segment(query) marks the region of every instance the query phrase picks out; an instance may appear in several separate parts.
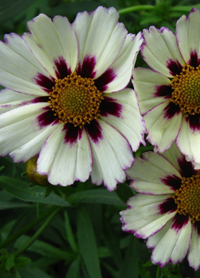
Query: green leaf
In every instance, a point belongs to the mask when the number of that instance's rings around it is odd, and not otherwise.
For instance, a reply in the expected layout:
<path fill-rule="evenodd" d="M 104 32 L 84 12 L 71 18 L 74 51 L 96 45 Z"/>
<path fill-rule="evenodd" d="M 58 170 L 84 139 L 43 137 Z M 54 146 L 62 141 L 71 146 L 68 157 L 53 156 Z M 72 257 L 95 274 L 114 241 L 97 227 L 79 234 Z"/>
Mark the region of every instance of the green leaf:
<path fill-rule="evenodd" d="M 150 260 L 147 262 L 142 266 L 147 267 L 153 266 L 153 262 L 152 264 L 151 260 Z"/>
<path fill-rule="evenodd" d="M 74 234 L 72 230 L 72 229 L 69 219 L 67 212 L 66 211 L 64 215 L 65 219 L 65 225 L 67 237 L 67 239 L 71 247 L 74 252 L 77 252 L 78 249 L 77 246 L 75 239 Z"/>
<path fill-rule="evenodd" d="M 23 256 L 15 258 L 15 268 L 17 269 L 25 267 L 25 266 L 31 262 L 31 261 L 29 258 L 25 257 L 21 257 Z"/>
<path fill-rule="evenodd" d="M 95 189 L 93 190 L 87 190 L 75 193 L 71 195 L 70 196 L 67 200 L 68 202 L 72 204 L 79 203 L 93 203 L 106 204 L 120 206 L 124 208 L 126 207 L 124 203 L 122 202 L 114 191 L 112 192 L 107 191 L 109 190 L 103 189 Z"/>
<path fill-rule="evenodd" d="M 84 208 L 80 208 L 78 209 L 77 222 L 78 244 L 80 252 L 80 253 L 84 262 L 90 278 L 102 278 L 101 274 L 99 261 L 98 257 L 97 246 L 95 237 L 92 225 L 89 216 Z"/>
<path fill-rule="evenodd" d="M 66 277 L 67 278 L 80 278 L 80 258 L 78 257 L 69 267 Z"/>
<path fill-rule="evenodd" d="M 62 249 L 55 247 L 48 243 L 44 242 L 40 240 L 36 240 L 31 246 L 29 246 L 28 250 L 46 257 L 53 258 L 57 258 L 57 260 L 60 260 L 71 261 L 75 258 L 74 254 L 67 251 L 63 251 Z M 27 242 L 30 238 L 29 236 L 23 235 L 16 241 L 15 246 L 17 248 L 19 248 Z"/>
<path fill-rule="evenodd" d="M 107 269 L 111 276 L 109 277 L 115 278 L 119 278 L 119 275 L 117 270 L 115 270 L 117 269 L 112 267 L 107 263 L 103 262 L 104 267 Z"/>
<path fill-rule="evenodd" d="M 9 270 L 15 265 L 14 260 L 14 256 L 9 256 L 6 261 L 5 266 L 6 270 Z"/>
<path fill-rule="evenodd" d="M 49 196 L 45 198 L 46 188 L 42 186 L 38 186 L 28 187 L 26 182 L 16 179 L 4 176 L 0 176 L 0 186 L 14 196 L 20 199 L 25 201 L 43 203 L 60 206 L 70 206 L 69 203 L 68 203 L 54 193 L 52 192 Z"/>
<path fill-rule="evenodd" d="M 1 170 L 1 174 L 4 175 L 8 175 L 14 177 L 17 173 L 16 166 L 17 165 L 13 163 L 11 158 L 7 156 L 5 157 L 0 157 L 0 165 L 4 167 Z M 1 13 L 0 15 L 0 22 L 1 20 Z"/>
<path fill-rule="evenodd" d="M 20 274 L 16 269 L 15 272 L 15 278 L 22 278 Z"/>
<path fill-rule="evenodd" d="M 115 262 L 116 266 L 122 265 L 122 258 L 120 250 L 119 241 L 119 235 L 117 235 L 111 225 L 111 228 L 110 225 L 106 224 L 105 225 L 105 229 L 103 234 L 103 238 L 106 245 L 110 251 L 111 254 L 114 262 Z"/>
<path fill-rule="evenodd" d="M 73 3 L 68 2 L 67 4 L 63 4 L 56 6 L 58 7 L 51 8 L 48 10 L 48 14 L 51 16 L 60 15 L 68 16 L 68 17 L 73 15 L 73 16 L 82 11 L 92 11 L 97 8 L 100 4 L 100 1 L 99 3 L 94 1 L 79 1 L 75 2 L 71 2 Z"/>
<path fill-rule="evenodd" d="M 125 203 L 126 203 L 128 199 L 134 195 L 133 190 L 128 186 L 130 185 L 128 185 L 124 183 L 125 184 L 118 184 L 116 191 L 115 191 L 119 198 Z M 125 204 L 124 207 L 126 207 Z"/>
<path fill-rule="evenodd" d="M 134 272 L 134 278 L 140 277 L 139 276 L 137 265 L 138 256 L 139 244 L 139 239 L 138 239 L 135 237 L 131 236 L 129 245 L 128 246 L 125 256 L 125 258 L 121 268 L 120 274 L 120 278 L 124 278 L 124 277 L 128 278 L 132 278 Z"/>
<path fill-rule="evenodd" d="M 0 3 L 0 22 L 2 22 L 12 18 L 13 16 L 18 15 L 21 11 L 25 11 L 29 6 L 33 4 L 35 0 L 5 0 L 7 1 L 1 0 Z"/>
<path fill-rule="evenodd" d="M 22 268 L 24 269 L 19 270 L 20 275 L 21 273 L 22 278 L 51 278 L 53 277 L 44 272 L 46 271 L 44 271 L 40 270 L 40 269 L 27 266 L 28 267 Z"/>
<path fill-rule="evenodd" d="M 18 208 L 29 207 L 32 205 L 23 203 L 15 202 L 0 202 L 0 210 L 4 210 L 9 209 Z"/>

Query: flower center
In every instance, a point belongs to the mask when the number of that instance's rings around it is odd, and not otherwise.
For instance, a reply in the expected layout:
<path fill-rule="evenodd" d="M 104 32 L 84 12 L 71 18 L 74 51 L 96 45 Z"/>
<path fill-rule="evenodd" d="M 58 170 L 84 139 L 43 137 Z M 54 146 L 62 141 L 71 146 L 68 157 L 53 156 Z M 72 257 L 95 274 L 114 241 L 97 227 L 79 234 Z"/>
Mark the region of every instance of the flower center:
<path fill-rule="evenodd" d="M 173 195 L 174 200 L 177 205 L 177 211 L 179 214 L 188 215 L 190 216 L 192 222 L 200 221 L 200 173 L 198 172 L 197 174 L 192 176 L 192 177 L 187 178 L 183 177 L 182 179 L 182 183 L 180 189 L 176 190 L 174 197 Z"/>
<path fill-rule="evenodd" d="M 179 105 L 180 109 L 184 114 L 185 117 L 188 117 L 188 115 L 192 115 L 199 114 L 200 112 L 200 64 L 198 67 L 194 67 L 189 65 L 185 65 L 183 68 L 181 73 L 173 78 L 171 82 L 172 89 L 173 89 L 171 101 L 176 104 Z"/>
<path fill-rule="evenodd" d="M 99 111 L 100 104 L 103 99 L 102 93 L 98 90 L 94 84 L 94 80 L 90 78 L 83 78 L 75 72 L 62 79 L 55 80 L 55 85 L 49 95 L 49 101 L 51 110 L 55 112 L 54 115 L 58 117 L 61 123 L 72 123 L 76 127 L 82 128 L 86 123 L 89 123 L 100 115 L 100 109 Z"/>

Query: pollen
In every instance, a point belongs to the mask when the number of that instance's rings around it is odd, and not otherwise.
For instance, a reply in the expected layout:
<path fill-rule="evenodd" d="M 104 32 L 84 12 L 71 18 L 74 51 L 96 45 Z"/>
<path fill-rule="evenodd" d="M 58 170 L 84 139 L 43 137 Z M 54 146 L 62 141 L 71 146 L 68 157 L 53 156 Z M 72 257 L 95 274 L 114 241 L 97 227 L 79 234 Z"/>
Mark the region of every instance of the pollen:
<path fill-rule="evenodd" d="M 97 119 L 100 115 L 100 105 L 103 99 L 103 95 L 96 87 L 93 79 L 89 78 L 83 78 L 75 72 L 62 79 L 55 80 L 55 85 L 49 95 L 49 102 L 51 110 L 54 111 L 54 115 L 58 117 L 59 121 L 62 123 L 72 123 L 76 127 L 82 128 L 86 123 L 90 123 L 92 120 Z"/>
<path fill-rule="evenodd" d="M 171 86 L 173 90 L 171 99 L 170 100 L 177 105 L 179 105 L 180 109 L 183 113 L 186 118 L 190 115 L 200 114 L 200 64 L 198 67 L 194 67 L 187 64 L 183 67 L 183 68 L 180 74 L 175 76 L 172 80 L 171 82 Z"/>
<path fill-rule="evenodd" d="M 177 205 L 177 212 L 180 214 L 185 215 L 189 215 L 190 218 L 193 223 L 197 222 L 195 221 L 200 221 L 200 173 L 198 172 L 197 174 L 192 176 L 192 177 L 187 178 L 183 177 L 182 179 L 182 183 L 180 189 L 176 190 L 174 197 L 173 195 L 174 200 Z"/>

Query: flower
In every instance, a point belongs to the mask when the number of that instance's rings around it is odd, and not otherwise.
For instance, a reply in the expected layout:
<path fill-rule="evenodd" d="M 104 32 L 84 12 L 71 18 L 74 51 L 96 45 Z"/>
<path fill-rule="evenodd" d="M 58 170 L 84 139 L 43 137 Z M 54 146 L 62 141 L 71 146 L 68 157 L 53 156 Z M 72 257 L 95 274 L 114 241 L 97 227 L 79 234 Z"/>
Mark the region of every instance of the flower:
<path fill-rule="evenodd" d="M 178 149 L 174 143 L 172 147 L 161 155 L 157 153 L 151 152 L 144 153 L 142 158 L 137 158 L 133 166 L 126 172 L 131 179 L 131 187 L 139 193 L 129 199 L 127 204 L 128 206 L 127 210 L 121 212 L 121 220 L 123 224 L 122 230 L 132 233 L 139 238 L 147 239 L 147 247 L 153 249 L 151 259 L 154 264 L 158 264 L 162 267 L 171 262 L 174 264 L 181 262 L 187 254 L 190 266 L 197 270 L 200 266 L 200 172 L 194 169 L 191 162 L 186 161 L 185 157 Z"/>
<path fill-rule="evenodd" d="M 138 68 L 134 70 L 133 77 L 133 81 L 134 87 L 138 95 L 141 112 L 144 116 L 146 126 L 148 133 L 147 140 L 155 146 L 155 151 L 163 152 L 169 148 L 175 142 L 182 153 L 188 157 L 186 158 L 200 164 L 200 96 L 199 92 L 200 88 L 200 63 L 199 40 L 200 10 L 193 8 L 188 17 L 182 16 L 177 22 L 175 34 L 166 28 L 157 29 L 153 26 L 143 32 L 144 38 L 144 44 L 141 51 L 144 59 L 151 69 Z"/>
<path fill-rule="evenodd" d="M 5 155 L 9 154 L 15 162 L 26 161 L 39 154 L 37 162 L 37 170 L 39 174 L 48 176 L 48 180 L 51 184 L 67 186 L 78 180 L 84 182 L 91 176 L 92 183 L 99 185 L 103 182 L 109 190 L 115 189 L 117 183 L 125 180 L 125 170 L 131 166 L 134 160 L 132 151 L 136 151 L 143 140 L 144 126 L 134 91 L 126 87 L 130 80 L 134 63 L 142 42 L 141 34 L 136 35 L 128 34 L 123 24 L 118 22 L 118 12 L 113 8 L 98 7 L 94 12 L 83 12 L 79 14 L 71 25 L 66 17 L 56 16 L 52 20 L 44 14 L 40 14 L 28 23 L 30 33 L 26 33 L 21 37 L 16 34 L 5 35 L 5 41 L 0 43 L 0 84 L 7 88 L 0 92 L 0 145 L 1 143 L 0 154 Z"/>

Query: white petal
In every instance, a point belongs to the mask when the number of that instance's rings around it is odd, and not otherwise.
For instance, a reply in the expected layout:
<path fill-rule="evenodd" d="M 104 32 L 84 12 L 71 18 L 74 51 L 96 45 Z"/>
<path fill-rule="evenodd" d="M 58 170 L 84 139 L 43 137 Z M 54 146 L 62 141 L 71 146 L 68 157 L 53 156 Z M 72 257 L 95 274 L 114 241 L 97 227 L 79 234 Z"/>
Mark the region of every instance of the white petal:
<path fill-rule="evenodd" d="M 155 150 L 158 151 L 163 152 L 169 148 L 175 140 L 176 138 L 179 133 L 180 128 L 182 119 L 182 113 L 176 114 L 170 119 L 166 117 L 164 119 L 164 110 L 166 106 L 167 108 L 168 102 L 164 102 L 166 103 L 161 104 L 154 108 L 150 111 L 144 116 L 146 126 L 148 133 L 149 133 L 147 138 L 151 143 L 151 144 L 155 145 Z"/>
<path fill-rule="evenodd" d="M 54 23 L 50 18 L 43 14 L 40 14 L 27 24 L 32 34 L 25 34 L 24 38 L 28 44 L 31 50 L 37 58 L 41 63 L 53 77 L 56 77 L 55 72 L 56 70 L 54 61 L 60 58 L 64 58 L 69 67 L 71 67 L 73 71 L 76 67 L 77 61 L 78 49 L 76 37 L 74 32 L 67 18 L 59 16 L 54 17 Z"/>
<path fill-rule="evenodd" d="M 4 89 L 0 91 L 0 114 L 1 114 L 7 111 L 17 107 L 21 105 L 23 105 L 31 102 L 33 98 L 33 96 L 27 95 L 22 93 L 18 93 L 14 91 L 6 89 Z"/>
<path fill-rule="evenodd" d="M 98 7 L 93 13 L 79 13 L 76 18 L 73 24 L 73 27 L 76 32 L 80 48 L 79 50 L 80 58 L 80 62 L 82 63 L 85 57 L 95 57 L 96 63 L 94 70 L 96 74 L 95 78 L 99 77 L 113 62 L 117 56 L 124 42 L 127 32 L 127 31 L 122 23 L 118 23 L 118 18 L 119 16 L 117 12 L 114 8 L 107 9 L 102 7 Z"/>
<path fill-rule="evenodd" d="M 177 22 L 176 30 L 177 34 L 177 42 L 179 46 L 182 55 L 186 63 L 188 63 L 190 59 L 190 56 L 191 52 L 196 52 L 198 57 L 200 56 L 200 36 L 198 27 L 200 24 L 200 13 L 198 9 L 192 9 L 192 10 L 187 18 L 184 14 Z"/>
<path fill-rule="evenodd" d="M 106 89 L 105 92 L 115 92 L 120 90 L 127 86 L 130 80 L 132 72 L 133 67 L 135 63 L 137 56 L 138 53 L 141 47 L 141 45 L 143 41 L 141 35 L 141 33 L 138 33 L 137 36 L 130 34 L 127 35 L 125 42 L 115 62 L 110 67 L 113 71 L 116 76 L 113 80 L 113 81 L 108 84 Z"/>
<path fill-rule="evenodd" d="M 62 45 L 62 52 L 67 64 L 71 69 L 72 73 L 76 69 L 78 56 L 78 44 L 75 32 L 73 30 L 71 25 L 66 17 L 56 16 L 55 18 L 54 16 L 53 22 L 60 41 L 61 47 Z M 61 55 L 59 52 L 58 55 Z"/>
<path fill-rule="evenodd" d="M 163 229 L 149 239 L 147 243 L 148 247 L 152 247 L 151 248 L 155 246 L 155 248 L 152 253 L 152 257 L 151 259 L 154 264 L 158 264 L 162 267 L 168 263 L 170 261 L 175 264 L 182 261 L 186 255 L 189 247 L 191 235 L 191 223 L 190 221 L 180 229 L 178 231 L 170 227 L 172 225 L 172 221 L 170 220 Z"/>
<path fill-rule="evenodd" d="M 189 160 L 194 160 L 195 163 L 200 163 L 200 143 L 199 145 L 200 139 L 200 132 L 199 130 L 195 131 L 190 128 L 189 123 L 188 121 L 187 123 L 184 117 L 183 119 L 180 132 L 177 139 L 177 145 L 182 153 L 187 156 Z"/>
<path fill-rule="evenodd" d="M 148 29 L 150 30 L 145 30 L 143 31 L 145 42 L 145 44 L 143 48 L 142 53 L 148 65 L 153 69 L 165 75 L 166 76 L 170 77 L 172 76 L 169 69 L 167 68 L 167 64 L 171 61 L 178 61 L 182 66 L 184 62 L 181 56 L 176 42 L 176 38 L 174 34 L 168 29 L 166 28 L 162 28 L 159 30 L 152 26 Z"/>
<path fill-rule="evenodd" d="M 62 124 L 47 140 L 44 145 L 40 153 L 38 161 L 38 170 L 41 174 L 44 173 L 48 175 L 48 181 L 52 184 L 56 185 L 59 184 L 65 186 L 72 184 L 77 180 L 84 182 L 88 179 L 91 171 L 92 165 L 92 158 L 91 151 L 88 139 L 85 131 L 82 129 L 82 135 L 77 140 L 77 142 L 71 143 L 73 144 L 64 142 L 65 131 L 61 130 Z"/>
<path fill-rule="evenodd" d="M 153 194 L 157 195 L 162 194 L 167 194 L 174 193 L 174 189 L 166 185 L 161 181 L 168 176 L 174 176 L 181 177 L 177 169 L 167 160 L 162 156 L 158 154 L 151 152 L 147 152 L 143 154 L 143 159 L 139 158 L 136 159 L 134 165 L 130 169 L 126 171 L 128 176 L 133 180 L 132 187 L 138 192 L 146 194 Z"/>
<path fill-rule="evenodd" d="M 24 119 L 32 117 L 39 115 L 44 107 L 48 106 L 48 104 L 46 103 L 33 103 L 35 104 L 30 104 L 22 106 L 21 106 L 10 111 L 4 113 L 0 115 L 0 128 L 5 127 L 12 124 L 17 123 L 24 120 Z"/>
<path fill-rule="evenodd" d="M 164 236 L 169 229 L 170 229 L 172 222 L 172 220 L 168 221 L 164 227 L 159 231 L 152 236 L 148 238 L 147 243 L 147 247 L 151 249 L 156 247 L 159 242 Z M 162 258 L 162 255 L 161 256 Z"/>
<path fill-rule="evenodd" d="M 61 125 L 57 125 L 57 129 L 48 137 L 43 146 L 40 152 L 37 162 L 37 171 L 42 175 L 46 175 L 49 173 L 52 166 L 54 160 L 58 152 L 59 146 L 61 145 L 64 138 L 64 134 L 62 131 L 63 128 L 63 124 L 59 124 Z"/>
<path fill-rule="evenodd" d="M 171 195 L 171 194 L 163 196 L 164 195 L 158 195 L 154 196 L 145 194 L 136 194 L 136 195 L 128 199 L 127 204 L 129 207 L 133 208 L 137 208 L 149 205 L 162 203 L 163 201 L 164 200 L 172 196 Z"/>
<path fill-rule="evenodd" d="M 130 144 L 134 152 L 135 151 L 137 150 L 141 142 L 145 144 L 143 137 L 144 131 L 145 133 L 145 128 L 144 123 L 139 111 L 138 102 L 136 98 L 135 93 L 132 89 L 125 89 L 119 92 L 115 93 L 111 95 L 104 95 L 114 99 L 116 103 L 118 103 L 121 105 L 122 109 L 120 112 L 120 116 L 118 118 L 114 115 L 109 114 L 105 116 L 102 116 L 102 119 L 114 127 L 119 131 L 126 137 Z"/>
<path fill-rule="evenodd" d="M 170 219 L 177 213 L 175 212 L 169 212 L 162 215 L 160 211 L 160 206 L 166 199 L 170 197 L 170 195 L 166 197 L 167 196 L 162 196 L 162 198 L 155 196 L 148 196 L 150 204 L 142 203 L 147 200 L 142 195 L 136 195 L 138 204 L 140 201 L 140 206 L 136 206 L 134 197 L 130 200 L 134 204 L 135 208 L 132 209 L 128 208 L 127 210 L 120 213 L 122 217 L 121 219 L 123 223 L 123 230 L 128 231 L 132 231 L 137 237 L 146 238 L 159 231 L 167 222 Z M 130 202 L 129 200 L 128 204 L 130 207 Z"/>
<path fill-rule="evenodd" d="M 124 182 L 125 178 L 125 174 L 124 169 L 128 168 L 132 165 L 133 161 L 133 157 L 131 149 L 127 141 L 118 131 L 108 124 L 101 120 L 98 120 L 100 127 L 102 135 L 98 142 L 95 141 L 89 136 L 92 148 L 93 158 L 93 166 L 91 176 L 93 183 L 100 185 L 103 181 L 108 190 L 115 190 L 117 182 Z"/>
<path fill-rule="evenodd" d="M 41 112 L 41 105 L 37 104 L 29 105 L 22 107 L 17 108 L 0 115 L 0 123 L 2 128 L 0 128 L 0 137 L 1 151 L 1 155 L 5 155 L 10 153 L 14 151 L 35 138 L 42 132 L 39 127 L 36 118 Z M 26 160 L 26 155 L 19 160 Z M 32 150 L 34 154 L 34 149 Z"/>
<path fill-rule="evenodd" d="M 172 253 L 171 255 L 171 259 L 172 263 L 176 264 L 182 261 L 186 255 L 189 249 L 190 242 L 191 238 L 191 233 L 192 229 L 191 222 L 190 219 L 187 224 L 182 227 L 179 232 L 179 236 L 178 237 Z"/>
<path fill-rule="evenodd" d="M 47 72 L 44 69 L 36 59 L 28 48 L 23 39 L 16 34 L 6 35 L 6 43 L 0 42 L 0 84 L 16 91 L 22 92 L 26 94 L 30 94 L 38 96 L 43 96 L 47 94 L 41 89 L 39 85 L 33 83 L 33 79 L 39 72 L 47 76 L 48 76 Z"/>
<path fill-rule="evenodd" d="M 184 158 L 183 154 L 182 154 L 178 148 L 177 149 L 176 143 L 173 143 L 171 147 L 162 154 L 168 161 L 172 163 L 172 164 L 177 170 L 181 170 L 180 165 L 178 163 L 179 160 L 183 160 Z"/>
<path fill-rule="evenodd" d="M 75 173 L 76 179 L 78 179 L 83 182 L 84 181 L 86 181 L 89 177 L 90 172 L 91 174 L 92 168 L 92 152 L 88 137 L 86 134 L 85 130 L 84 129 L 82 135 L 81 139 L 78 140 L 77 153 L 76 171 Z"/>
<path fill-rule="evenodd" d="M 137 91 L 141 111 L 142 115 L 154 107 L 166 101 L 167 100 L 162 97 L 156 97 L 155 94 L 157 90 L 157 88 L 163 85 L 170 86 L 170 79 L 161 74 L 156 72 L 149 69 L 141 68 L 135 68 L 133 74 L 133 81 L 134 89 Z"/>
<path fill-rule="evenodd" d="M 197 230 L 193 225 L 192 230 L 192 237 L 191 241 L 190 246 L 188 257 L 189 265 L 195 269 L 197 271 L 200 266 L 200 238 Z"/>
<path fill-rule="evenodd" d="M 10 153 L 10 155 L 13 159 L 14 162 L 26 161 L 35 156 L 39 153 L 46 139 L 49 135 L 56 127 L 57 126 L 52 126 L 50 125 L 46 127 L 39 131 L 34 134 L 33 138 Z"/>

